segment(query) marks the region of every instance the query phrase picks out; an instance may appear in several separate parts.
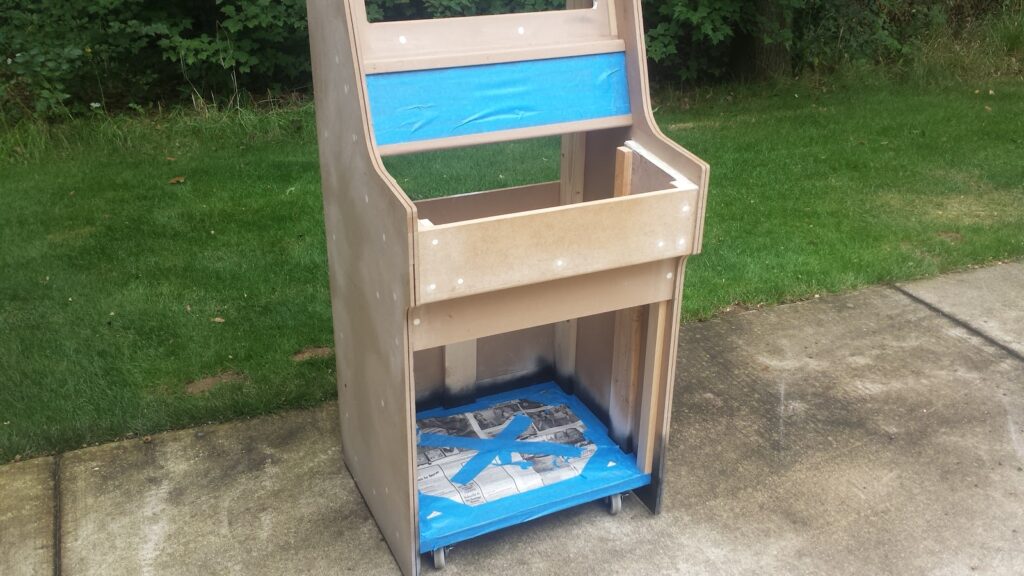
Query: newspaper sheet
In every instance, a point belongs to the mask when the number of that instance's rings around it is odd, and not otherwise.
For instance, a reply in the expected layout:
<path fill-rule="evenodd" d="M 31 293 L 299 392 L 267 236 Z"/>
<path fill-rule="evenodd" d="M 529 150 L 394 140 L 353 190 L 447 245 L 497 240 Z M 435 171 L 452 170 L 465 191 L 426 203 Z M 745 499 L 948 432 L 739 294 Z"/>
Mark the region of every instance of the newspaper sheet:
<path fill-rule="evenodd" d="M 581 449 L 581 456 L 569 458 L 550 455 L 511 453 L 511 464 L 501 465 L 496 458 L 468 484 L 460 485 L 451 480 L 467 462 L 477 454 L 476 450 L 451 447 L 430 447 L 418 446 L 417 481 L 419 491 L 429 495 L 445 497 L 457 502 L 474 506 L 562 481 L 579 475 L 597 448 L 584 435 L 585 425 L 567 405 L 546 405 L 526 398 L 502 402 L 481 410 L 440 417 L 419 419 L 417 423 L 420 433 L 441 434 L 489 440 L 499 434 L 516 414 L 524 414 L 530 418 L 531 424 L 517 439 L 521 441 L 541 441 L 572 445 Z"/>

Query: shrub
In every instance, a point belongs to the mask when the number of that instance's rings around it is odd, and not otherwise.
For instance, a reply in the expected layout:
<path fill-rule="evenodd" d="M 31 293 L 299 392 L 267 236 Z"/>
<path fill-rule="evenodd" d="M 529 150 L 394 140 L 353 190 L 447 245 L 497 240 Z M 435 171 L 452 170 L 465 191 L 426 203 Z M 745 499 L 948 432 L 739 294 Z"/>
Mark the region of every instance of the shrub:
<path fill-rule="evenodd" d="M 304 0 L 65 0 L 0 0 L 0 117 L 54 116 L 141 107 L 154 103 L 189 100 L 237 103 L 239 95 L 307 91 L 311 81 Z M 654 79 L 674 83 L 710 82 L 727 75 L 827 72 L 849 63 L 906 66 L 909 62 L 920 61 L 922 74 L 949 68 L 948 59 L 960 58 L 964 68 L 1018 70 L 1024 55 L 1023 0 L 940 0 L 644 0 L 648 48 Z M 445 17 L 556 9 L 565 5 L 565 0 L 366 0 L 368 17 L 373 21 Z M 990 60 L 979 67 L 979 58 Z"/>
<path fill-rule="evenodd" d="M 8 115 L 28 114 L 49 116 L 97 108 L 122 108 L 132 104 L 178 99 L 190 93 L 201 96 L 235 94 L 242 88 L 252 91 L 308 86 L 309 63 L 304 0 L 237 0 L 150 2 L 143 0 L 38 0 L 29 4 L 13 0 L 0 0 L 0 58 L 0 101 Z"/>

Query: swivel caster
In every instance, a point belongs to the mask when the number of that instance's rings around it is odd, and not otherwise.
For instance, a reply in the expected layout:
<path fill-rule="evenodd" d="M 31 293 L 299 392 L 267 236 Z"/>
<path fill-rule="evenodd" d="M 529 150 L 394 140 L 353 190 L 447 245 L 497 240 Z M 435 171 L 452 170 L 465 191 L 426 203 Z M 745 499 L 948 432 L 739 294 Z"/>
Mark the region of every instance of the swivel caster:
<path fill-rule="evenodd" d="M 609 497 L 608 496 L 608 501 L 609 511 L 610 515 L 617 515 L 621 511 L 622 503 L 622 494 L 615 494 Z"/>
<path fill-rule="evenodd" d="M 433 565 L 435 570 L 441 570 L 445 568 L 446 564 L 446 551 L 445 547 L 440 547 L 432 551 L 432 559 Z"/>

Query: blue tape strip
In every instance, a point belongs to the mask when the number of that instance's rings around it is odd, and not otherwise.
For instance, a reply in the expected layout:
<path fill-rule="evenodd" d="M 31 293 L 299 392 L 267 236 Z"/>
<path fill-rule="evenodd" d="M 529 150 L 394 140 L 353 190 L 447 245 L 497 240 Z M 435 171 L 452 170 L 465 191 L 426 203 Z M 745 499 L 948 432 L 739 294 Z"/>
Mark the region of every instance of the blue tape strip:
<path fill-rule="evenodd" d="M 419 446 L 438 447 L 455 447 L 478 451 L 452 478 L 453 482 L 464 485 L 469 483 L 497 458 L 500 464 L 507 465 L 512 463 L 511 453 L 555 455 L 565 458 L 578 457 L 582 455 L 582 450 L 577 447 L 558 443 L 537 441 L 521 442 L 517 440 L 518 436 L 527 430 L 532 422 L 530 418 L 522 413 L 512 418 L 494 438 L 487 439 L 463 437 L 440 434 L 421 434 L 418 442 Z"/>
<path fill-rule="evenodd" d="M 374 74 L 366 76 L 369 104 L 377 145 L 384 145 L 592 119 L 630 114 L 630 108 L 624 52 L 610 53 L 461 67 Z"/>
<path fill-rule="evenodd" d="M 520 399 L 531 400 L 547 405 L 567 405 L 582 421 L 586 428 L 583 436 L 597 447 L 580 475 L 566 480 L 475 506 L 468 506 L 448 498 L 419 494 L 420 550 L 427 551 L 449 545 L 597 499 L 641 487 L 650 483 L 650 475 L 639 471 L 632 455 L 623 453 L 608 436 L 607 429 L 576 397 L 565 394 L 555 383 L 546 383 L 489 396 L 469 405 L 451 409 L 438 408 L 418 413 L 418 420 L 481 410 L 504 401 Z"/>

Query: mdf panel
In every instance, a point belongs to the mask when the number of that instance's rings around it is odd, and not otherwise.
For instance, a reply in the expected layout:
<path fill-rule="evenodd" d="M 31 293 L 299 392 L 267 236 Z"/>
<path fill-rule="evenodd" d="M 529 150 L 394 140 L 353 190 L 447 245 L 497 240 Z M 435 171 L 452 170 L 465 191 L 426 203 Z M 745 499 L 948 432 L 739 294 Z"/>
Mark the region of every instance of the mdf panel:
<path fill-rule="evenodd" d="M 419 229 L 418 239 L 418 303 L 427 303 L 654 261 L 686 254 L 692 244 L 694 204 L 698 193 L 694 190 L 668 190 L 457 223 Z"/>
<path fill-rule="evenodd" d="M 543 183 L 423 200 L 416 202 L 419 221 L 429 220 L 432 225 L 437 225 L 541 209 L 559 205 L 559 197 L 560 189 L 559 182 L 548 182 Z"/>
<path fill-rule="evenodd" d="M 358 70 L 348 3 L 332 0 L 310 0 L 308 7 L 322 185 L 334 331 L 343 452 L 345 461 L 397 562 L 405 575 L 417 574 L 419 559 L 415 500 L 413 402 L 410 383 L 411 349 L 408 339 L 407 311 L 412 303 L 410 257 L 412 253 L 413 205 L 399 191 L 393 190 L 371 148 L 369 129 L 362 106 L 364 87 Z"/>
<path fill-rule="evenodd" d="M 587 8 L 574 10 L 494 15 L 473 17 L 363 24 L 363 38 L 364 58 L 373 65 L 388 69 L 387 63 L 381 66 L 375 62 L 444 58 L 444 65 L 463 65 L 480 63 L 483 54 L 510 52 L 529 58 L 531 54 L 527 51 L 547 48 L 544 54 L 550 57 L 551 48 L 567 44 L 598 43 L 616 40 L 616 31 L 607 0 L 599 0 L 598 9 Z"/>
<path fill-rule="evenodd" d="M 417 351 L 453 343 L 601 313 L 670 299 L 676 286 L 675 278 L 676 258 L 585 275 L 422 305 L 412 309 L 412 345 Z"/>

